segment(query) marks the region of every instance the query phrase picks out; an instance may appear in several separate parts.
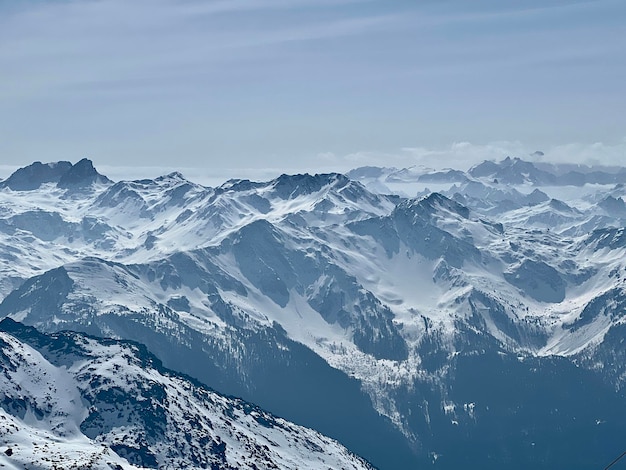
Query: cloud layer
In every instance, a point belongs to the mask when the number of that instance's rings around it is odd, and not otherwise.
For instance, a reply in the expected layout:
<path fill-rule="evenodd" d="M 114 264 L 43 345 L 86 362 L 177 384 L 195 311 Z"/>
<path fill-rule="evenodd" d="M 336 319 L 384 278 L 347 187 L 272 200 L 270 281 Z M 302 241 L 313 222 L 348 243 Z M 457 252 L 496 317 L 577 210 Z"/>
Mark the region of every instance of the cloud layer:
<path fill-rule="evenodd" d="M 531 149 L 518 142 L 495 142 L 483 145 L 461 142 L 438 148 L 404 148 L 392 153 L 370 152 L 358 152 L 342 155 L 337 155 L 331 152 L 321 153 L 308 163 L 296 162 L 280 167 L 245 167 L 223 165 L 218 167 L 204 165 L 196 166 L 166 166 L 110 165 L 96 160 L 95 164 L 99 171 L 115 181 L 151 178 L 178 171 L 194 182 L 213 187 L 218 186 L 230 179 L 249 179 L 255 181 L 267 181 L 284 173 L 291 174 L 306 172 L 313 174 L 323 172 L 344 172 L 362 166 L 374 166 L 404 168 L 415 167 L 423 167 L 433 169 L 442 169 L 451 168 L 465 170 L 485 160 L 500 161 L 508 156 L 521 158 L 528 161 L 554 163 L 569 163 L 593 166 L 626 166 L 626 139 L 616 144 L 608 145 L 603 143 L 585 144 L 574 143 L 559 145 L 544 149 Z M 0 165 L 0 179 L 4 179 L 19 167 L 18 165 Z"/>
<path fill-rule="evenodd" d="M 328 152 L 319 155 L 319 159 L 328 165 L 345 171 L 359 166 L 386 166 L 403 168 L 407 167 L 418 166 L 434 169 L 452 168 L 466 170 L 472 166 L 486 160 L 499 161 L 507 157 L 518 157 L 526 161 L 554 163 L 565 163 L 601 166 L 626 166 L 626 139 L 614 144 L 607 144 L 600 142 L 590 144 L 576 143 L 559 144 L 543 148 L 530 147 L 518 141 L 503 141 L 484 144 L 475 144 L 468 142 L 457 142 L 448 146 L 434 147 L 416 147 L 404 148 L 396 152 L 385 153 L 366 151 L 356 152 L 344 155 L 338 155 Z"/>

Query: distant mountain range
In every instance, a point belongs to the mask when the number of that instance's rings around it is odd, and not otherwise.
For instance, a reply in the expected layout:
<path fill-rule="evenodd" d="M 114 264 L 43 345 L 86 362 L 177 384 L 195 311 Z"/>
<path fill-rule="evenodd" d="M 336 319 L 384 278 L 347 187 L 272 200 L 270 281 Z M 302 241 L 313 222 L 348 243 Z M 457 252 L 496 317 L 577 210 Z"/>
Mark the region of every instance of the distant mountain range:
<path fill-rule="evenodd" d="M 597 468 L 622 452 L 626 420 L 624 385 L 626 381 L 626 237 L 624 233 L 626 169 L 537 164 L 508 157 L 500 162 L 484 162 L 466 171 L 364 167 L 344 174 L 284 175 L 267 182 L 231 180 L 216 188 L 200 186 L 177 172 L 154 179 L 114 182 L 97 172 L 91 161 L 33 163 L 0 182 L 0 311 L 5 377 L 0 383 L 3 416 L 0 445 L 14 450 L 5 462 L 43 461 L 66 451 L 75 461 L 92 456 L 94 468 L 178 466 L 184 468 L 313 468 L 366 468 L 369 464 L 345 450 L 337 441 L 378 468 Z M 78 401 L 27 395 L 13 388 L 17 371 L 27 370 L 28 353 L 40 367 L 64 378 Z M 56 408 L 73 417 L 75 442 L 54 428 Z M 11 439 L 25 446 L 28 438 L 53 450 L 15 449 Z M 221 427 L 211 434 L 204 421 L 207 407 Z M 153 404 L 147 409 L 135 399 L 139 394 Z M 187 390 L 176 401 L 171 388 Z M 241 399 L 224 398 L 206 387 Z M 223 403 L 215 410 L 208 404 L 211 400 Z M 93 410 L 112 419 L 97 420 Z"/>
<path fill-rule="evenodd" d="M 368 167 L 357 168 L 347 173 L 349 177 L 358 180 L 384 179 L 388 181 L 409 181 L 414 180 L 424 182 L 448 182 L 465 183 L 474 179 L 485 179 L 497 183 L 510 185 L 531 184 L 539 186 L 583 186 L 587 184 L 597 184 L 601 185 L 626 183 L 626 168 L 618 167 L 598 167 L 569 164 L 552 164 L 543 162 L 535 163 L 516 158 L 508 157 L 499 162 L 491 161 L 485 161 L 470 168 L 467 172 L 456 169 L 451 169 L 435 171 L 429 169 L 411 168 L 407 169 Z"/>

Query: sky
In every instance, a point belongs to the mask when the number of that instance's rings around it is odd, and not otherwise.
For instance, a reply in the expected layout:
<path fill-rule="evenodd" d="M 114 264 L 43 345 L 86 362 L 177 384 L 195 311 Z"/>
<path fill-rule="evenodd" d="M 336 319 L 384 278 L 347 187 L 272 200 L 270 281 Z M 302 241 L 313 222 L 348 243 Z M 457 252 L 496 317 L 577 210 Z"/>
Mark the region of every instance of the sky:
<path fill-rule="evenodd" d="M 0 0 L 0 162 L 5 169 L 40 161 L 92 159 L 98 168 L 149 174 L 164 169 L 184 169 L 235 178 L 307 171 L 341 171 L 364 165 L 454 167 L 464 169 L 484 159 L 501 159 L 508 155 L 531 159 L 534 150 L 544 151 L 543 160 L 611 164 L 626 163 L 626 3 L 622 0 L 569 1 L 421 0 Z"/>

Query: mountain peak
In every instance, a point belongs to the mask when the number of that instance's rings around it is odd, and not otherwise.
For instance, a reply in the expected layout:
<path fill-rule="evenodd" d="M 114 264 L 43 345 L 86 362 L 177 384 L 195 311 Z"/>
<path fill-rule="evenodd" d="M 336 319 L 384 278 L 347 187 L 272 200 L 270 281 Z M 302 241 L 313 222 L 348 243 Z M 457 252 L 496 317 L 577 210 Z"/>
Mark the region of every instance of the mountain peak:
<path fill-rule="evenodd" d="M 95 183 L 107 183 L 111 181 L 105 176 L 98 173 L 94 166 L 92 161 L 86 158 L 80 159 L 80 161 L 73 165 L 62 175 L 57 184 L 58 187 L 66 189 L 72 189 L 83 188 Z"/>
<path fill-rule="evenodd" d="M 526 183 L 537 184 L 553 184 L 557 181 L 555 175 L 540 169 L 533 163 L 517 157 L 512 158 L 508 156 L 498 163 L 491 161 L 486 161 L 473 167 L 469 170 L 469 174 L 476 178 L 481 178 L 486 177 L 493 178 L 501 183 L 508 184 L 522 184 Z"/>
<path fill-rule="evenodd" d="M 176 171 L 160 176 L 154 179 L 158 182 L 167 181 L 187 181 L 183 174 L 179 171 Z"/>
<path fill-rule="evenodd" d="M 483 177 L 492 175 L 497 172 L 500 167 L 498 164 L 490 160 L 486 160 L 481 163 L 473 166 L 468 172 L 471 176 L 479 178 L 479 177 Z M 509 159 L 510 161 L 510 157 L 506 157 Z"/>
<path fill-rule="evenodd" d="M 0 187 L 7 187 L 15 191 L 28 191 L 37 189 L 43 184 L 52 182 L 57 183 L 63 175 L 73 166 L 69 161 L 63 161 L 48 163 L 44 163 L 36 161 L 32 164 L 17 170 L 8 178 L 0 184 Z"/>
<path fill-rule="evenodd" d="M 303 174 L 289 175 L 283 174 L 274 180 L 274 188 L 278 196 L 284 199 L 292 199 L 299 196 L 309 194 L 320 191 L 325 186 L 332 185 L 342 187 L 346 185 L 350 180 L 344 175 L 338 173 L 318 174 L 313 175 L 307 173 Z"/>
<path fill-rule="evenodd" d="M 427 213 L 432 214 L 441 210 L 448 211 L 457 214 L 465 219 L 469 218 L 469 209 L 457 202 L 437 192 L 434 192 L 429 195 L 415 201 L 413 201 L 412 205 L 418 206 Z"/>

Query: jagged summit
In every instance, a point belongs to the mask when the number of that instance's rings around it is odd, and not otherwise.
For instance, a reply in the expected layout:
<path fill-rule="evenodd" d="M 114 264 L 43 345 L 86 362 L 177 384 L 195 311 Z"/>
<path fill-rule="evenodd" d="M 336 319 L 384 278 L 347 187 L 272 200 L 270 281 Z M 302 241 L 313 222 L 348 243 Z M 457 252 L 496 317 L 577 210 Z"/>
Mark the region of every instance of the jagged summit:
<path fill-rule="evenodd" d="M 65 161 L 42 163 L 38 161 L 17 170 L 4 181 L 0 183 L 0 187 L 5 187 L 15 191 L 29 191 L 36 190 L 46 183 L 56 183 L 59 188 L 68 189 L 75 189 L 84 188 L 95 183 L 112 183 L 109 179 L 96 171 L 91 160 L 84 158 L 75 164 Z"/>
<path fill-rule="evenodd" d="M 60 178 L 57 184 L 58 187 L 66 189 L 77 189 L 84 188 L 95 183 L 101 184 L 110 183 L 112 182 L 105 176 L 98 173 L 94 166 L 92 161 L 86 158 L 83 158 L 66 171 Z"/>
<path fill-rule="evenodd" d="M 481 177 L 486 177 L 495 174 L 500 168 L 500 164 L 490 160 L 486 160 L 481 163 L 474 166 L 469 169 L 468 173 L 472 176 L 480 178 Z M 510 157 L 507 157 L 508 161 L 510 161 Z"/>
<path fill-rule="evenodd" d="M 540 186 L 548 186 L 552 185 L 563 186 L 583 186 L 587 184 L 618 184 L 626 181 L 626 169 L 622 168 L 600 166 L 596 167 L 589 167 L 584 165 L 564 164 L 555 164 L 544 162 L 530 162 L 517 157 L 508 157 L 498 162 L 487 160 L 470 168 L 467 173 L 473 178 L 488 179 L 496 181 L 502 184 L 512 184 L 516 185 L 525 183 Z"/>
<path fill-rule="evenodd" d="M 244 191 L 248 191 L 265 186 L 265 183 L 259 182 L 255 182 L 248 179 L 229 179 L 217 188 L 217 191 L 221 193 L 227 191 L 234 191 L 239 192 Z"/>
<path fill-rule="evenodd" d="M 63 161 L 48 163 L 42 163 L 38 161 L 17 170 L 4 181 L 0 183 L 0 187 L 6 187 L 16 191 L 26 191 L 35 190 L 45 183 L 57 183 L 66 172 L 71 169 L 72 165 L 69 161 Z"/>
<path fill-rule="evenodd" d="M 175 172 L 158 178 L 88 186 L 89 190 L 64 191 L 51 182 L 29 191 L 0 190 L 0 313 L 49 333 L 68 330 L 140 342 L 170 367 L 229 395 L 239 396 L 279 415 L 334 437 L 381 468 L 465 468 L 468 462 L 485 469 L 507 468 L 590 467 L 626 433 L 624 403 L 625 365 L 626 245 L 622 217 L 626 188 L 619 180 L 623 172 L 580 171 L 582 187 L 564 183 L 567 172 L 512 158 L 484 165 L 473 175 L 453 169 L 439 172 L 425 168 L 363 170 L 356 181 L 339 174 L 286 175 L 264 182 L 234 179 L 212 189 L 191 183 Z M 134 406 L 117 408 L 117 397 L 125 401 L 129 394 L 110 392 L 106 417 L 129 426 L 143 419 Z M 94 176 L 93 163 L 69 164 L 84 181 Z M 154 441 L 134 441 L 129 431 L 126 441 L 139 444 L 127 454 L 158 448 Z M 127 357 L 119 355 L 116 379 L 126 378 Z M 555 184 L 544 184 L 532 167 L 554 174 Z M 9 421 L 30 432 L 32 421 L 11 415 Z M 95 432 L 96 415 L 87 428 L 104 442 L 109 431 Z M 7 393 L 19 377 L 0 383 L 0 392 Z M 571 442 L 596 442 L 593 451 Z M 565 458 L 550 449 L 573 449 Z"/>
<path fill-rule="evenodd" d="M 352 183 L 357 184 L 344 175 L 339 173 L 315 174 L 304 173 L 291 175 L 283 174 L 273 180 L 266 182 L 251 181 L 247 179 L 230 179 L 217 188 L 217 193 L 222 193 L 228 191 L 243 192 L 266 188 L 281 199 L 287 200 L 318 193 L 326 188 L 338 191 Z"/>
<path fill-rule="evenodd" d="M 346 176 L 354 180 L 358 180 L 364 178 L 377 178 L 382 176 L 386 173 L 395 170 L 392 168 L 384 168 L 372 166 L 364 166 L 353 169 L 346 173 Z"/>
<path fill-rule="evenodd" d="M 564 202 L 557 199 L 552 198 L 549 202 L 549 206 L 554 209 L 561 212 L 568 213 L 574 213 L 579 212 Z"/>
<path fill-rule="evenodd" d="M 466 219 L 469 217 L 470 210 L 463 205 L 437 192 L 434 192 L 429 195 L 421 198 L 406 201 L 399 204 L 396 210 L 410 210 L 416 214 L 425 215 L 431 215 L 439 211 L 448 211 L 458 215 Z"/>
<path fill-rule="evenodd" d="M 278 196 L 284 199 L 292 199 L 299 196 L 309 194 L 320 191 L 324 186 L 332 186 L 335 190 L 345 186 L 351 181 L 346 176 L 338 173 L 320 174 L 313 175 L 306 173 L 304 174 L 290 175 L 284 174 L 275 179 L 273 183 L 274 190 Z"/>
<path fill-rule="evenodd" d="M 500 183 L 509 184 L 521 184 L 525 183 L 546 185 L 553 184 L 557 182 L 556 176 L 546 171 L 541 170 L 535 166 L 532 162 L 525 161 L 518 157 L 507 157 L 498 163 L 491 161 L 486 161 L 471 168 L 468 172 L 472 177 L 479 178 L 488 178 L 496 180 Z"/>
<path fill-rule="evenodd" d="M 153 181 L 157 183 L 173 184 L 184 183 L 188 183 L 189 181 L 180 171 L 174 171 L 167 174 L 156 177 Z"/>
<path fill-rule="evenodd" d="M 618 217 L 626 217 L 626 204 L 622 198 L 618 197 L 617 198 L 609 195 L 597 204 L 608 213 Z"/>

